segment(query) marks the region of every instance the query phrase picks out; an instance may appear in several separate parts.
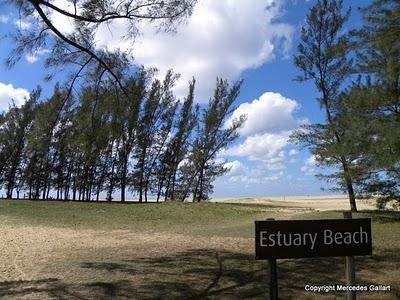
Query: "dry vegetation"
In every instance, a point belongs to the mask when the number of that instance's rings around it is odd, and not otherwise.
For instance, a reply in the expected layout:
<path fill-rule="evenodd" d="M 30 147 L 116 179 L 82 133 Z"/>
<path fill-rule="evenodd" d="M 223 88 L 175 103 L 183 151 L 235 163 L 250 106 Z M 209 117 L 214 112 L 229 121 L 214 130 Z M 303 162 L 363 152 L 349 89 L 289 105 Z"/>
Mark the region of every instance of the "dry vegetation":
<path fill-rule="evenodd" d="M 193 204 L 171 203 L 139 205 L 13 201 L 0 201 L 1 246 L 0 273 L 0 298 L 9 299 L 265 299 L 268 294 L 267 262 L 254 260 L 253 220 L 270 217 L 281 218 L 322 218 L 341 217 L 341 212 L 314 212 L 302 209 L 291 209 L 259 205 L 243 205 L 208 203 Z M 400 297 L 400 267 L 398 234 L 400 230 L 400 214 L 395 212 L 375 212 L 360 212 L 359 216 L 373 217 L 374 256 L 357 257 L 357 279 L 360 284 L 384 284 L 393 286 L 390 293 L 363 293 L 361 299 L 395 299 Z M 343 294 L 308 294 L 304 292 L 304 284 L 344 283 L 343 258 L 281 260 L 278 264 L 281 296 L 285 299 L 327 299 L 342 298 Z"/>

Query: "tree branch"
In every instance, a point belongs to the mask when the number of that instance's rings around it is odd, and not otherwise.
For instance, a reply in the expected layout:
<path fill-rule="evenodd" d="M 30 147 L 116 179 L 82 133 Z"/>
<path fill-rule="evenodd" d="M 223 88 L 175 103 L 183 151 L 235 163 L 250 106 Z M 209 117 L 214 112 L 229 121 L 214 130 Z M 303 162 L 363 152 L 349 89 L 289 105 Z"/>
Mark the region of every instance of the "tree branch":
<path fill-rule="evenodd" d="M 39 1 L 30 0 L 30 1 L 36 10 L 43 21 L 53 33 L 63 41 L 72 46 L 86 53 L 92 58 L 99 62 L 116 81 L 119 86 L 124 93 L 127 94 L 123 86 L 118 77 L 108 65 L 95 53 L 89 49 L 83 46 L 68 38 L 57 29 L 48 18 L 44 12 L 39 5 Z"/>

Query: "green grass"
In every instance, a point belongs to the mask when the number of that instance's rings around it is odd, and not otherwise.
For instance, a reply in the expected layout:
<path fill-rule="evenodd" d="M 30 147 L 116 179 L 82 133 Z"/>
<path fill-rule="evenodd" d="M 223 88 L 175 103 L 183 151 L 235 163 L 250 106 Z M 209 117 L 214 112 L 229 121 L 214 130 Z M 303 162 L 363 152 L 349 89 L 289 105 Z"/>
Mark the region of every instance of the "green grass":
<path fill-rule="evenodd" d="M 164 231 L 195 235 L 229 237 L 252 237 L 254 233 L 254 220 L 260 220 L 273 217 L 279 219 L 291 218 L 293 214 L 281 213 L 269 206 L 259 205 L 212 203 L 188 203 L 176 202 L 137 204 L 102 203 L 88 202 L 31 201 L 0 200 L 0 217 L 3 223 L 38 226 L 45 226 L 66 228 L 102 230 L 128 229 L 152 232 L 157 231 Z M 353 218 L 372 218 L 373 224 L 373 232 L 380 244 L 388 244 L 396 242 L 394 237 L 400 230 L 400 213 L 388 211 L 372 211 L 353 214 Z M 344 218 L 341 211 L 326 211 L 319 212 L 296 213 L 294 219 L 317 219 Z"/>
<path fill-rule="evenodd" d="M 45 296 L 52 299 L 268 299 L 268 270 L 266 261 L 255 261 L 252 243 L 242 249 L 213 248 L 206 243 L 200 248 L 189 248 L 176 243 L 176 250 L 165 253 L 161 252 L 153 255 L 137 255 L 134 247 L 148 247 L 151 252 L 154 245 L 150 240 L 148 244 L 132 244 L 118 248 L 106 246 L 98 248 L 76 249 L 61 259 L 47 261 L 45 275 L 33 277 L 28 280 L 11 280 L 0 282 L 0 297 L 5 294 L 10 300 L 30 295 L 34 290 L 41 297 Z M 281 212 L 268 206 L 207 203 L 186 203 L 172 202 L 156 204 L 125 204 L 18 201 L 0 201 L 0 223 L 15 226 L 38 226 L 76 229 L 109 230 L 127 229 L 133 232 L 164 232 L 181 233 L 185 239 L 190 236 L 194 241 L 214 236 L 223 243 L 230 237 L 254 238 L 254 221 L 272 217 L 278 219 L 317 219 L 344 218 L 341 211 L 312 212 Z M 400 213 L 391 211 L 367 211 L 353 214 L 353 218 L 372 218 L 373 256 L 356 256 L 356 279 L 358 283 L 391 285 L 392 289 L 390 293 L 359 293 L 359 299 L 400 299 Z M 344 293 L 312 294 L 304 292 L 304 284 L 324 285 L 329 284 L 344 283 L 344 257 L 278 260 L 278 271 L 281 299 L 343 299 Z M 252 241 L 237 239 L 241 243 Z M 174 239 L 167 242 L 174 245 Z"/>
<path fill-rule="evenodd" d="M 210 203 L 189 203 L 175 202 L 140 204 L 119 204 L 84 202 L 30 201 L 1 200 L 0 205 L 0 217 L 5 223 L 39 226 L 46 226 L 68 228 L 102 230 L 127 229 L 146 231 L 170 231 L 179 233 L 192 232 L 204 235 L 214 232 L 216 226 L 220 228 L 214 233 L 223 235 L 233 228 L 233 235 L 242 235 L 248 233 L 253 223 L 254 218 L 266 218 L 277 215 L 274 211 L 266 207 L 259 206 Z"/>

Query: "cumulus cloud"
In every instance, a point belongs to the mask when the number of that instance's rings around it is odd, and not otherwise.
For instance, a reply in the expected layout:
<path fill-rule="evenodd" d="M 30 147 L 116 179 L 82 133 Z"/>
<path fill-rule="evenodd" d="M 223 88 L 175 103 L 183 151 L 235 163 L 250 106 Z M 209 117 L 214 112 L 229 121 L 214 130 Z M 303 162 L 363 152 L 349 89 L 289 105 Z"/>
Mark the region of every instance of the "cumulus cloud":
<path fill-rule="evenodd" d="M 65 34 L 72 34 L 74 31 L 74 21 L 70 18 L 69 18 L 62 14 L 53 10 L 51 10 L 50 18 L 52 21 L 54 26 L 59 30 Z M 61 9 L 70 13 L 74 13 L 74 7 L 72 2 L 67 0 L 55 0 L 51 3 Z M 79 14 L 79 7 L 77 7 L 78 11 Z"/>
<path fill-rule="evenodd" d="M 282 166 L 282 162 L 284 158 L 285 154 L 282 150 L 287 144 L 287 140 L 290 132 L 284 132 L 286 133 L 272 134 L 267 133 L 260 135 L 257 134 L 246 138 L 243 143 L 232 147 L 226 150 L 223 154 L 225 155 L 232 156 L 245 157 L 251 160 L 256 160 L 264 162 L 269 169 L 280 169 Z"/>
<path fill-rule="evenodd" d="M 20 88 L 16 88 L 11 84 L 5 84 L 0 82 L 0 111 L 2 111 L 7 110 L 13 99 L 17 106 L 21 106 L 29 97 L 29 93 L 26 89 Z"/>
<path fill-rule="evenodd" d="M 301 171 L 307 175 L 314 175 L 317 173 L 316 168 L 316 159 L 314 155 L 313 155 L 304 161 L 304 165 L 301 167 Z"/>
<path fill-rule="evenodd" d="M 237 160 L 225 163 L 225 167 L 230 168 L 230 171 L 226 175 L 224 181 L 231 183 L 240 183 L 249 186 L 252 184 L 259 184 L 278 180 L 283 177 L 284 174 L 283 171 L 270 170 L 263 165 L 257 164 L 254 168 Z"/>
<path fill-rule="evenodd" d="M 247 119 L 244 125 L 240 130 L 241 135 L 247 136 L 255 134 L 268 132 L 271 133 L 277 133 L 294 129 L 301 123 L 306 122 L 303 120 L 299 120 L 294 117 L 294 113 L 299 106 L 297 102 L 291 99 L 285 97 L 278 93 L 266 92 L 257 99 L 256 99 L 251 102 L 242 103 L 234 112 L 231 117 L 227 122 L 227 125 L 231 123 L 233 119 L 237 119 L 242 115 L 246 115 Z"/>
<path fill-rule="evenodd" d="M 46 49 L 38 49 L 40 50 L 36 50 L 34 53 L 30 53 L 25 56 L 25 59 L 30 63 L 35 63 L 40 57 L 41 56 L 50 52 L 50 50 Z"/>
<path fill-rule="evenodd" d="M 245 138 L 241 143 L 226 150 L 222 155 L 237 157 L 241 157 L 260 162 L 262 167 L 267 170 L 280 170 L 285 168 L 285 163 L 291 160 L 287 158 L 295 155 L 299 152 L 295 149 L 291 149 L 287 151 L 285 149 L 288 145 L 288 139 L 292 131 L 297 128 L 301 124 L 308 120 L 296 118 L 295 114 L 299 106 L 296 101 L 285 97 L 278 93 L 266 92 L 257 99 L 241 104 L 233 113 L 230 119 L 226 122 L 225 127 L 229 126 L 233 119 L 237 118 L 241 115 L 246 115 L 247 119 L 244 125 L 240 130 L 240 134 Z"/>
<path fill-rule="evenodd" d="M 227 162 L 224 165 L 225 168 L 229 168 L 229 171 L 227 175 L 232 176 L 239 175 L 243 173 L 246 169 L 246 168 L 240 161 L 236 160 L 235 161 Z"/>
<path fill-rule="evenodd" d="M 155 67 L 160 70 L 159 75 L 163 76 L 168 69 L 172 69 L 181 74 L 181 79 L 177 82 L 176 93 L 181 96 L 186 94 L 188 81 L 193 77 L 197 79 L 196 99 L 200 102 L 207 102 L 213 91 L 216 77 L 221 77 L 230 81 L 239 79 L 243 71 L 261 66 L 279 53 L 284 56 L 289 52 L 294 30 L 291 25 L 277 21 L 282 14 L 282 6 L 283 0 L 251 0 L 243 1 L 221 0 L 203 0 L 198 2 L 194 9 L 193 14 L 184 24 L 180 25 L 176 34 L 157 32 L 154 25 L 144 22 L 139 25 L 141 34 L 134 39 L 124 39 L 128 31 L 127 20 L 116 20 L 109 23 L 100 25 L 95 34 L 95 47 L 111 50 L 120 50 L 128 52 L 134 56 L 136 62 L 147 67 Z M 71 18 L 66 17 L 57 12 L 49 11 L 51 19 L 56 28 L 66 34 L 72 33 L 75 25 Z M 71 1 L 65 0 L 55 0 L 51 3 L 68 12 L 75 12 Z M 30 23 L 19 20 L 15 23 L 22 29 L 30 27 Z M 31 62 L 35 60 L 37 56 L 26 57 Z M 81 8 L 77 6 L 78 14 Z"/>
<path fill-rule="evenodd" d="M 278 180 L 282 178 L 284 174 L 284 172 L 283 171 L 275 172 L 269 172 L 261 167 L 259 167 L 254 169 L 250 169 L 246 168 L 242 174 L 236 174 L 234 175 L 228 174 L 228 179 L 227 177 L 228 182 L 233 183 L 237 183 L 244 184 L 247 186 L 254 184 L 260 184 Z"/>
<path fill-rule="evenodd" d="M 21 30 L 25 30 L 29 29 L 32 25 L 33 24 L 25 20 L 19 19 L 14 21 L 14 25 L 19 29 Z"/>
<path fill-rule="evenodd" d="M 118 21 L 106 26 L 101 26 L 96 36 L 97 46 L 129 51 L 133 54 L 137 62 L 148 67 L 157 67 L 163 75 L 170 67 L 182 75 L 176 87 L 176 92 L 181 95 L 186 93 L 187 83 L 194 75 L 198 83 L 196 96 L 199 102 L 207 101 L 212 92 L 217 76 L 230 80 L 236 80 L 244 70 L 258 67 L 274 57 L 278 45 L 282 45 L 281 52 L 289 49 L 293 32 L 293 28 L 287 24 L 276 22 L 281 13 L 281 0 L 251 0 L 243 1 L 221 0 L 201 0 L 195 7 L 193 14 L 186 24 L 178 28 L 177 34 L 161 33 L 154 34 L 154 28 L 149 25 L 140 27 L 143 34 L 136 38 L 135 44 L 128 40 L 121 42 L 121 38 L 126 31 L 126 24 L 122 21 Z"/>

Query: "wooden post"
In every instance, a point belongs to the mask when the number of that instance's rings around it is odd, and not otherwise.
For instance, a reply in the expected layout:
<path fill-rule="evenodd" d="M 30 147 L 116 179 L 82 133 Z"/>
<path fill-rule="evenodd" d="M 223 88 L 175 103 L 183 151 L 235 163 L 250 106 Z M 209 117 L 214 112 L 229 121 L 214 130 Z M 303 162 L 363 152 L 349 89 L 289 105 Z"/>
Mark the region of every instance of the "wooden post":
<path fill-rule="evenodd" d="M 269 260 L 270 274 L 270 282 L 269 286 L 270 298 L 272 300 L 278 300 L 278 291 L 277 272 L 277 264 L 276 259 L 271 259 Z"/>
<path fill-rule="evenodd" d="M 269 259 L 270 279 L 269 287 L 270 299 L 273 300 L 278 300 L 278 286 L 277 267 L 277 263 L 276 259 Z M 272 218 L 268 218 L 267 220 L 268 220 L 272 221 L 276 219 Z"/>
<path fill-rule="evenodd" d="M 349 286 L 355 286 L 356 282 L 355 281 L 355 263 L 354 256 L 346 256 L 345 259 L 345 265 L 346 281 L 346 285 Z M 346 298 L 346 300 L 355 300 L 356 298 L 356 291 L 347 291 Z M 343 212 L 344 219 L 352 219 L 352 215 L 351 211 L 347 211 Z"/>

